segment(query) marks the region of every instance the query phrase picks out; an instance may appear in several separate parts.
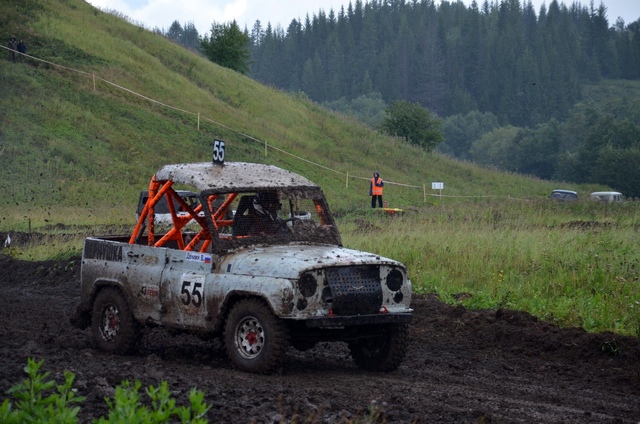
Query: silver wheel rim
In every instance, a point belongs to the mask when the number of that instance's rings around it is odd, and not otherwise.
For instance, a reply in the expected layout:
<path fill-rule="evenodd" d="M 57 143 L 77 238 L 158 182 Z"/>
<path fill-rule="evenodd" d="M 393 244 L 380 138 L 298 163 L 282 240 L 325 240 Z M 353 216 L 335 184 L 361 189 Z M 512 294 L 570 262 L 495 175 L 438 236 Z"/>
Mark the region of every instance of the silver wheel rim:
<path fill-rule="evenodd" d="M 101 334 L 104 340 L 109 341 L 113 341 L 117 336 L 119 332 L 120 326 L 120 321 L 119 312 L 118 308 L 114 305 L 110 305 L 105 307 L 102 314 L 101 326 L 100 328 Z"/>
<path fill-rule="evenodd" d="M 259 320 L 254 317 L 246 317 L 240 321 L 236 327 L 235 336 L 235 341 L 236 349 L 241 356 L 246 359 L 256 359 L 261 353 L 265 343 L 265 332 Z"/>

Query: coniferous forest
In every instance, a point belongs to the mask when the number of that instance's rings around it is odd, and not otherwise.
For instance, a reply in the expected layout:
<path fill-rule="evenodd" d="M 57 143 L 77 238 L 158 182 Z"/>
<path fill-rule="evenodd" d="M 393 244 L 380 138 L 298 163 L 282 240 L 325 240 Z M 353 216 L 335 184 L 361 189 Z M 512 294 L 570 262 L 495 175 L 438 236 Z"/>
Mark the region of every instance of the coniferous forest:
<path fill-rule="evenodd" d="M 627 26 L 622 23 L 609 29 L 605 6 L 583 6 L 575 2 L 568 7 L 554 0 L 537 12 L 529 1 L 510 0 L 466 6 L 461 2 L 443 2 L 437 6 L 433 0 L 373 0 L 365 3 L 357 0 L 345 10 L 319 12 L 301 22 L 293 20 L 285 31 L 280 27 L 272 28 L 269 24 L 263 29 L 258 21 L 251 30 L 253 49 L 251 75 L 260 81 L 293 91 L 302 90 L 314 100 L 324 102 L 344 97 L 354 98 L 376 91 L 388 103 L 399 98 L 415 102 L 442 116 L 447 116 L 477 110 L 494 113 L 502 123 L 525 126 L 567 116 L 568 109 L 580 98 L 580 84 L 607 78 L 640 79 L 640 21 Z"/>
<path fill-rule="evenodd" d="M 313 100 L 337 109 L 346 109 L 358 102 L 374 109 L 401 99 L 417 103 L 443 119 L 444 141 L 437 149 L 456 157 L 548 179 L 603 183 L 624 191 L 627 196 L 640 196 L 640 105 L 637 100 L 620 98 L 612 104 L 581 104 L 584 86 L 608 80 L 640 80 L 640 19 L 628 24 L 621 20 L 610 24 L 605 4 L 560 3 L 553 0 L 536 11 L 530 1 L 510 0 L 475 2 L 468 6 L 459 1 L 409 0 L 357 0 L 338 11 L 319 11 L 303 21 L 293 20 L 286 29 L 257 21 L 248 31 L 251 38 L 251 76 L 260 81 L 289 91 L 302 91 Z M 624 176 L 610 166 L 620 160 L 631 163 Z"/>
<path fill-rule="evenodd" d="M 588 6 L 573 0 L 569 5 L 553 0 L 536 11 L 530 0 L 486 0 L 465 5 L 462 1 L 434 0 L 355 0 L 339 10 L 319 11 L 301 21 L 293 19 L 286 29 L 257 21 L 242 34 L 247 41 L 248 75 L 261 82 L 289 91 L 303 93 L 311 99 L 339 112 L 351 115 L 371 127 L 382 128 L 386 115 L 396 101 L 418 105 L 441 120 L 442 138 L 435 150 L 454 157 L 505 170 L 558 181 L 605 184 L 630 197 L 640 197 L 640 18 L 629 24 L 620 19 L 610 23 L 605 4 L 590 0 Z M 200 37 L 192 23 L 181 25 L 176 21 L 164 35 L 190 48 L 204 53 L 204 46 L 215 43 L 213 31 L 223 24 L 212 24 L 212 38 Z"/>

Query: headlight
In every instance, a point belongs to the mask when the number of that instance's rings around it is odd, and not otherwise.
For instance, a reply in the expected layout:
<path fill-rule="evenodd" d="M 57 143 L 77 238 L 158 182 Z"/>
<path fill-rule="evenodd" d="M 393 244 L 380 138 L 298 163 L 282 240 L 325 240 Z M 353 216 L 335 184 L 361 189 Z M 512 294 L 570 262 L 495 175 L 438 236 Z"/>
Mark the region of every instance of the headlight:
<path fill-rule="evenodd" d="M 299 290 L 303 297 L 308 298 L 314 295 L 316 292 L 318 284 L 314 276 L 309 273 L 305 273 L 298 281 L 298 286 Z"/>
<path fill-rule="evenodd" d="M 386 284 L 389 290 L 394 292 L 400 290 L 404 282 L 403 276 L 401 272 L 397 269 L 392 269 L 389 273 L 386 278 Z"/>

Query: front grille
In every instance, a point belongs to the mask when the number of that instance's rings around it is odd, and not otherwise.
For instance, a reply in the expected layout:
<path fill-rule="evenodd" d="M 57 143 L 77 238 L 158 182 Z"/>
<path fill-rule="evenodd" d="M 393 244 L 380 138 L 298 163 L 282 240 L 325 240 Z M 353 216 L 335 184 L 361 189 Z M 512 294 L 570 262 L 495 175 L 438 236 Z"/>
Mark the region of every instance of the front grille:
<path fill-rule="evenodd" d="M 326 275 L 332 294 L 332 305 L 333 313 L 337 315 L 354 315 L 375 314 L 379 312 L 382 304 L 382 292 L 379 274 L 379 267 L 374 265 L 368 266 L 339 267 L 327 269 Z"/>

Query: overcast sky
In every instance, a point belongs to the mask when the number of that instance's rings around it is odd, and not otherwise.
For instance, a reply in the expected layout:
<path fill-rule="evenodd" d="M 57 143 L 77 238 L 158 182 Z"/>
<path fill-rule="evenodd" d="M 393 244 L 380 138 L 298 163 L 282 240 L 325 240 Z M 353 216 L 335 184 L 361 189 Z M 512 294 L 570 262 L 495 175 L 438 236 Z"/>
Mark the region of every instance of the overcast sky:
<path fill-rule="evenodd" d="M 225 23 L 235 19 L 243 30 L 245 26 L 250 30 L 256 20 L 260 19 L 264 28 L 269 21 L 274 27 L 279 23 L 285 30 L 292 19 L 304 19 L 307 13 L 311 16 L 322 8 L 327 14 L 332 7 L 337 14 L 343 4 L 347 9 L 350 0 L 178 0 L 86 0 L 91 4 L 102 9 L 116 10 L 151 29 L 156 27 L 168 29 L 172 22 L 177 20 L 182 24 L 192 21 L 201 35 L 209 34 L 212 22 Z M 604 0 L 610 25 L 614 24 L 618 17 L 622 17 L 627 24 L 640 19 L 640 0 Z M 542 3 L 549 4 L 551 0 L 532 0 L 537 14 Z M 590 0 L 575 0 L 581 4 L 589 7 Z M 560 0 L 559 3 L 572 4 L 574 0 Z M 601 0 L 594 0 L 594 5 L 598 7 Z M 463 0 L 465 4 L 470 4 L 472 0 Z M 484 0 L 476 0 L 481 5 Z"/>

